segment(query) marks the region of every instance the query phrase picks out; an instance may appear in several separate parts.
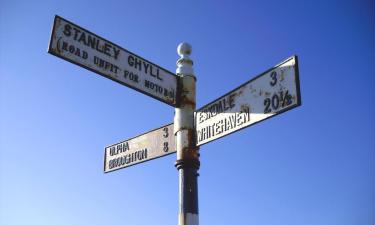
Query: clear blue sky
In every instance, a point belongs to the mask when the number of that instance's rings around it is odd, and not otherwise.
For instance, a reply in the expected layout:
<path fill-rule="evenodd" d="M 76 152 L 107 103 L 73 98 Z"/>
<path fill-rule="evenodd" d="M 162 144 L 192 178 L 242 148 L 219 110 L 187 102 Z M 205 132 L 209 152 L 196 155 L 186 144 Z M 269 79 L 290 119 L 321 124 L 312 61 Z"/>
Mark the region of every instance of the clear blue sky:
<path fill-rule="evenodd" d="M 276 117 L 201 147 L 201 166 L 199 180 L 200 224 L 309 225 L 375 225 L 375 219 L 375 13 L 375 3 L 369 0 L 348 1 L 142 1 L 32 1 L 0 0 L 0 225 L 100 225 L 177 224 L 178 206 L 178 174 L 174 166 L 175 154 L 108 174 L 103 173 L 104 147 L 171 122 L 174 114 L 173 108 L 135 91 L 49 54 L 47 50 L 54 14 L 59 15 L 171 71 L 175 71 L 177 45 L 185 40 L 193 45 L 192 57 L 197 78 L 197 107 L 206 104 L 294 54 L 299 56 L 302 99 L 302 106 Z"/>

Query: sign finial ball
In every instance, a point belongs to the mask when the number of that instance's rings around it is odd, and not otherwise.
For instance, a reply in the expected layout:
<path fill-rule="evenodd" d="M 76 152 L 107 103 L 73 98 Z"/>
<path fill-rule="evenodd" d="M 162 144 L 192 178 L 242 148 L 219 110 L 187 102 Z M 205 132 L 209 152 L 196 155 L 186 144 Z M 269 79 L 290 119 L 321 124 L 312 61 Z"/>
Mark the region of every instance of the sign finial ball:
<path fill-rule="evenodd" d="M 179 55 L 181 56 L 186 55 L 190 55 L 192 51 L 192 46 L 188 43 L 184 42 L 180 44 L 179 45 L 177 49 L 178 56 Z"/>

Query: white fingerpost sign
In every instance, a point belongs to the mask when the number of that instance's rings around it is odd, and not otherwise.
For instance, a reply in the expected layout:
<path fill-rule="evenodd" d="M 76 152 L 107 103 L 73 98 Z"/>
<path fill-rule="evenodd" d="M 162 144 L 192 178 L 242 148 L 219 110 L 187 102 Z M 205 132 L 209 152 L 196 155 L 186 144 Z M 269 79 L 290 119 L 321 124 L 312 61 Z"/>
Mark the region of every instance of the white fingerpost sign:
<path fill-rule="evenodd" d="M 298 66 L 297 56 L 293 56 L 258 76 L 247 82 L 225 95 L 199 109 L 195 114 L 196 132 L 197 146 L 204 144 L 222 137 L 266 119 L 274 116 L 298 106 L 301 104 L 301 99 L 299 87 Z"/>
<path fill-rule="evenodd" d="M 144 162 L 149 160 L 154 159 L 171 154 L 176 152 L 175 143 L 175 139 L 173 129 L 173 124 L 167 125 L 130 139 L 107 147 L 105 149 L 104 168 L 104 172 L 110 172 Z"/>
<path fill-rule="evenodd" d="M 48 52 L 56 56 L 78 65 L 119 83 L 136 90 L 161 101 L 172 106 L 178 105 L 177 98 L 177 76 L 174 74 L 147 60 L 93 33 L 58 16 L 55 16 Z"/>

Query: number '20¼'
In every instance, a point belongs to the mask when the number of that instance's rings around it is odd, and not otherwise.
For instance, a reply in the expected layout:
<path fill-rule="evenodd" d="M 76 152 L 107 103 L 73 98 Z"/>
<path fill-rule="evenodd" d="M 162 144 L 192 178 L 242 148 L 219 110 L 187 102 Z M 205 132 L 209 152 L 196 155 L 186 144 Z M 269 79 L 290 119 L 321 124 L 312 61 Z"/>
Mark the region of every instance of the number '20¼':
<path fill-rule="evenodd" d="M 264 113 L 269 113 L 273 110 L 275 111 L 279 109 L 287 106 L 291 104 L 292 104 L 292 96 L 290 95 L 288 90 L 284 91 L 280 91 L 277 93 L 275 93 L 270 97 L 264 99 L 264 104 L 265 108 L 264 109 Z M 271 86 L 275 86 L 276 85 L 278 81 L 277 79 L 277 75 L 276 71 L 272 71 L 270 75 L 271 80 L 270 83 Z"/>

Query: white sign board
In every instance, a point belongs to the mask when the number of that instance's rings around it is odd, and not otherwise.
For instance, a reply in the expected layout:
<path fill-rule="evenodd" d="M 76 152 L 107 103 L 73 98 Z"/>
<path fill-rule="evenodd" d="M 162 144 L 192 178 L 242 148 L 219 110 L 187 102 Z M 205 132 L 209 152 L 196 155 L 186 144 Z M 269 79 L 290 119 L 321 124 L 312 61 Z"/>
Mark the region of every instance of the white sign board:
<path fill-rule="evenodd" d="M 173 124 L 169 124 L 160 128 L 150 131 L 146 133 L 125 141 L 106 147 L 105 149 L 104 172 L 109 172 L 113 171 L 147 161 L 153 159 L 171 154 L 176 152 L 174 132 Z"/>
<path fill-rule="evenodd" d="M 159 100 L 173 106 L 177 106 L 177 76 L 170 72 L 134 54 L 107 40 L 96 35 L 91 32 L 72 23 L 58 16 L 55 16 L 53 28 L 48 51 L 50 53 L 101 75 Z"/>
<path fill-rule="evenodd" d="M 225 95 L 197 110 L 195 115 L 197 147 L 201 145 L 222 137 L 239 130 L 271 117 L 291 109 L 300 105 L 301 101 L 299 86 L 298 67 L 297 57 L 293 56 L 285 61 L 258 76 Z"/>

